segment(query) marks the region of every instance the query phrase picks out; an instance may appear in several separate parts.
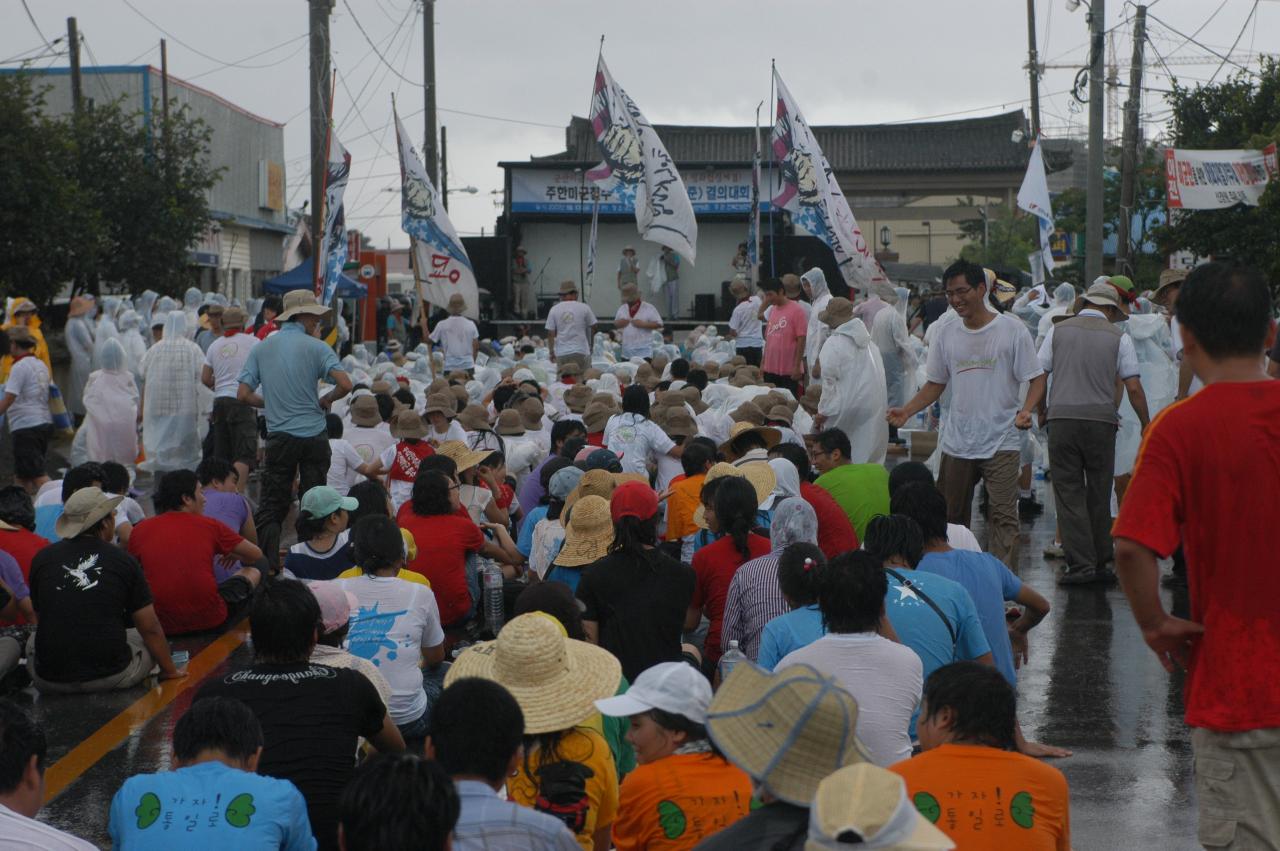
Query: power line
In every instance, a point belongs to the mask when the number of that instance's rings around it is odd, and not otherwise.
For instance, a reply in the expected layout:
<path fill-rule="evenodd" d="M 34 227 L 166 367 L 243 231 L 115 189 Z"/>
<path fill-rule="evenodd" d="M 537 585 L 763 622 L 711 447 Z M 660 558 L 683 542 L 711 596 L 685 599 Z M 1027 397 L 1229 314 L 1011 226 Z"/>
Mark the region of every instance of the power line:
<path fill-rule="evenodd" d="M 161 33 L 175 42 L 200 56 L 225 67 L 247 67 L 251 68 L 257 66 L 245 66 L 240 64 L 246 60 L 226 61 L 202 51 L 181 39 L 161 26 L 136 7 L 130 0 L 120 0 L 123 4 Z M 307 34 L 302 35 L 276 46 L 277 48 L 297 40 L 297 38 L 306 38 Z"/>
<path fill-rule="evenodd" d="M 421 87 L 423 83 L 411 80 L 403 75 L 392 66 L 381 53 L 362 25 L 347 1 L 343 0 L 343 5 L 347 10 L 356 26 L 369 45 L 370 48 L 384 65 L 393 73 L 402 80 L 416 87 Z"/>
<path fill-rule="evenodd" d="M 1224 64 L 1229 63 L 1254 76 L 1258 76 L 1255 71 L 1230 59 L 1229 55 L 1224 54 L 1193 38 L 1183 33 L 1156 16 L 1148 14 L 1149 18 L 1158 22 L 1161 26 L 1186 40 L 1206 50 L 1218 58 L 1222 60 Z"/>
<path fill-rule="evenodd" d="M 1254 0 L 1253 5 L 1244 23 L 1231 46 L 1227 51 L 1222 63 L 1218 67 L 1208 81 L 1211 83 L 1223 69 L 1228 61 L 1228 57 L 1234 52 L 1250 22 L 1254 18 L 1258 8 L 1259 0 Z"/>
<path fill-rule="evenodd" d="M 27 0 L 21 0 L 22 5 L 30 22 L 46 46 L 50 50 L 54 50 L 54 43 L 49 41 L 41 30 L 34 17 L 28 5 Z"/>
<path fill-rule="evenodd" d="M 1228 0 L 1223 0 L 1208 17 L 1192 34 L 1191 38 L 1198 36 L 1214 19 L 1222 10 L 1227 4 Z M 1169 51 L 1170 57 L 1174 53 L 1183 48 L 1189 43 L 1189 39 Z"/>
<path fill-rule="evenodd" d="M 253 54 L 244 57 L 234 63 L 223 64 L 192 76 L 186 77 L 186 81 L 192 81 L 216 72 L 224 70 L 229 67 L 248 69 L 262 69 L 280 65 L 296 56 L 308 46 L 305 44 L 301 45 L 292 52 L 280 59 L 270 62 L 252 65 L 243 64 L 247 61 L 277 50 L 295 42 L 308 39 L 309 33 L 303 33 L 297 36 Z"/>

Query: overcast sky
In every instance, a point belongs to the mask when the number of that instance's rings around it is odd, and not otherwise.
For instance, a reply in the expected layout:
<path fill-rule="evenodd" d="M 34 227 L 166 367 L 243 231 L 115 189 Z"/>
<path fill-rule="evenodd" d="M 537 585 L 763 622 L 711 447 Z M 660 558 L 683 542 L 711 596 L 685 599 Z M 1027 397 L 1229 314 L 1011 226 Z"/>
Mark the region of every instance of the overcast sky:
<path fill-rule="evenodd" d="M 811 124 L 861 124 L 989 114 L 1028 105 L 1025 0 L 792 0 L 783 4 L 734 0 L 652 0 L 646 4 L 609 0 L 438 0 L 435 11 L 439 122 L 448 127 L 450 187 L 476 186 L 477 194 L 451 194 L 451 217 L 462 234 L 492 233 L 503 176 L 496 163 L 564 150 L 564 125 L 588 106 L 600 35 L 612 74 L 654 123 L 750 124 L 769 91 L 771 57 Z M 26 0 L 37 26 L 50 41 L 65 32 L 65 18 L 76 16 L 87 47 L 84 64 L 159 64 L 158 41 L 167 30 L 170 72 L 284 126 L 289 203 L 296 208 L 308 195 L 307 0 Z M 417 0 L 338 0 L 332 18 L 333 61 L 340 77 L 334 106 L 338 133 L 353 155 L 353 177 L 346 196 L 348 226 L 363 229 L 379 246 L 408 244 L 398 223 L 398 179 L 389 94 L 396 92 L 408 128 L 420 145 L 423 134 L 422 22 Z M 1156 0 L 1150 6 L 1152 40 L 1183 84 L 1210 78 L 1237 37 L 1236 53 L 1280 53 L 1280 0 Z M 1086 62 L 1086 6 L 1070 12 L 1064 0 L 1035 0 L 1040 61 L 1073 67 L 1047 70 L 1041 84 L 1043 123 L 1049 137 L 1083 133 L 1086 112 L 1068 93 L 1077 68 Z M 0 0 L 5 25 L 0 31 L 0 60 L 35 50 L 44 43 L 18 0 Z M 1127 83 L 1133 4 L 1109 0 L 1105 24 L 1113 30 L 1121 78 Z M 1148 92 L 1143 107 L 1156 131 L 1167 112 L 1160 92 Z M 1148 67 L 1147 86 L 1169 88 L 1164 68 Z M 374 41 L 386 64 L 371 50 L 356 21 Z M 448 110 L 458 110 L 528 123 L 473 117 Z M 65 55 L 35 62 L 66 66 Z"/>

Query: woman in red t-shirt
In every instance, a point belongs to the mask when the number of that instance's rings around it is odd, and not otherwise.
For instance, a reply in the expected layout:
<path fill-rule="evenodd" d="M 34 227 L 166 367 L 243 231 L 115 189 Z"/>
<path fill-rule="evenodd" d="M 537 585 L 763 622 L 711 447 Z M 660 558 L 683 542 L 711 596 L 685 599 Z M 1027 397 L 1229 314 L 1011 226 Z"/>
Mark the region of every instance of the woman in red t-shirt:
<path fill-rule="evenodd" d="M 499 524 L 485 523 L 485 528 L 493 532 L 495 540 L 487 539 L 461 506 L 458 480 L 438 470 L 422 468 L 415 481 L 410 501 L 401 506 L 396 518 L 398 525 L 413 535 L 418 547 L 418 556 L 405 567 L 427 578 L 436 597 L 442 624 L 447 627 L 458 625 L 469 618 L 473 603 L 466 567 L 467 556 L 475 552 L 503 564 L 519 565 L 523 560 L 507 530 Z"/>
<path fill-rule="evenodd" d="M 759 502 L 755 489 L 745 477 L 726 476 L 706 482 L 702 491 L 705 522 L 710 530 L 724 536 L 694 553 L 692 564 L 696 577 L 694 593 L 686 619 L 686 629 L 695 629 L 705 612 L 710 622 L 704 645 L 704 672 L 711 674 L 723 653 L 720 640 L 725 604 L 731 581 L 738 568 L 747 561 L 768 554 L 771 548 L 769 539 L 754 533 Z"/>

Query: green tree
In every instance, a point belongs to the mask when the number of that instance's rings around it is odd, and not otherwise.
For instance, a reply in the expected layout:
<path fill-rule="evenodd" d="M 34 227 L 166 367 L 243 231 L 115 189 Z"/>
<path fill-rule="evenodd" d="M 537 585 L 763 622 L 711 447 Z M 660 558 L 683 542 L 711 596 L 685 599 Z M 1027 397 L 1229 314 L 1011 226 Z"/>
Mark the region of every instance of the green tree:
<path fill-rule="evenodd" d="M 1166 98 L 1173 110 L 1171 122 L 1172 144 L 1177 147 L 1210 149 L 1261 148 L 1280 140 L 1280 61 L 1269 57 L 1262 62 L 1257 78 L 1242 71 L 1221 83 L 1186 88 L 1177 84 Z M 1280 188 L 1280 180 L 1271 179 L 1257 206 L 1239 205 L 1231 209 L 1190 211 L 1180 215 L 1158 234 L 1162 248 L 1167 251 L 1188 250 L 1200 256 L 1228 259 L 1259 268 L 1270 279 L 1274 295 L 1280 296 Z"/>
<path fill-rule="evenodd" d="M 1035 251 L 1038 237 L 1035 219 L 1018 209 L 1010 208 L 1002 203 L 987 207 L 988 220 L 985 224 L 981 218 L 957 222 L 958 226 L 969 241 L 961 248 L 960 257 L 965 260 L 989 267 L 1012 267 L 1025 270 L 1029 268 L 1028 255 Z M 971 197 L 957 200 L 958 205 L 973 206 L 975 201 Z"/>
<path fill-rule="evenodd" d="M 43 307 L 58 294 L 65 282 L 89 274 L 102 247 L 102 220 L 78 180 L 74 145 L 64 123 L 44 116 L 44 95 L 34 89 L 30 77 L 19 73 L 0 77 L 0 188 L 0 296 L 25 295 Z"/>

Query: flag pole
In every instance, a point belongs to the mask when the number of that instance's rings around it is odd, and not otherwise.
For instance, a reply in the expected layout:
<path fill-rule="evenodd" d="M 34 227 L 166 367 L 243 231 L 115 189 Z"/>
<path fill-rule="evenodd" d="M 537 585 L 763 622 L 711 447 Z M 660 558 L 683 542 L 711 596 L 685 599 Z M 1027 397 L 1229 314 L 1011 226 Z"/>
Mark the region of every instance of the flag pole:
<path fill-rule="evenodd" d="M 331 146 L 333 121 L 332 120 L 333 101 L 336 93 L 336 68 L 334 68 L 331 78 L 331 94 L 329 100 L 329 113 L 326 119 L 325 153 L 321 184 L 320 201 L 317 220 L 320 224 L 321 228 L 325 228 L 325 204 L 328 182 L 328 168 Z M 325 261 L 319 250 L 323 243 L 323 234 L 315 234 L 313 238 L 314 253 L 313 266 L 314 289 L 317 300 L 322 299 L 324 278 L 323 269 Z"/>
<path fill-rule="evenodd" d="M 768 185 L 770 196 L 769 223 L 770 229 L 770 277 L 776 277 L 775 240 L 775 231 L 773 219 L 774 213 L 774 203 L 771 195 L 774 183 L 774 159 L 775 155 L 772 137 L 773 133 L 772 127 L 776 127 L 777 117 L 776 97 L 774 84 L 776 77 L 776 61 L 771 58 L 770 102 L 774 120 L 771 126 L 769 148 L 769 172 Z"/>
<path fill-rule="evenodd" d="M 756 285 L 760 284 L 760 262 L 761 236 L 759 230 L 759 215 L 761 199 L 760 172 L 761 159 L 760 112 L 764 102 L 762 101 L 757 106 L 755 113 L 755 149 L 753 158 L 754 208 L 751 212 L 752 220 L 749 225 L 754 243 L 750 248 L 754 259 L 751 271 L 751 284 Z"/>

